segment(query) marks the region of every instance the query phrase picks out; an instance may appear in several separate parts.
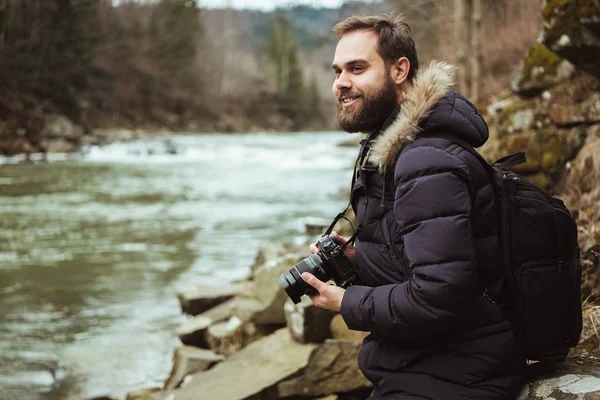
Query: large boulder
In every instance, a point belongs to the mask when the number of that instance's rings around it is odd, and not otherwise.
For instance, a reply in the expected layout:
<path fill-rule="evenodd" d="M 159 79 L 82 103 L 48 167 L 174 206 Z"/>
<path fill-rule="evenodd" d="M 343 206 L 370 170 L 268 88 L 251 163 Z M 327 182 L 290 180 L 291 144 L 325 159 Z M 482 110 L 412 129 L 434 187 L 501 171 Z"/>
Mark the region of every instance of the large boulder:
<path fill-rule="evenodd" d="M 192 374 L 206 370 L 219 362 L 225 360 L 224 356 L 215 354 L 214 352 L 189 346 L 181 346 L 177 348 L 176 347 L 173 358 L 173 365 L 171 373 L 165 384 L 164 389 L 169 390 L 177 388 L 183 381 L 186 376 Z"/>
<path fill-rule="evenodd" d="M 301 344 L 294 341 L 287 329 L 283 328 L 270 335 L 250 344 L 224 361 L 206 371 L 192 375 L 188 383 L 174 393 L 177 400 L 216 399 L 238 400 L 247 399 L 267 391 L 272 393 L 276 390 L 275 386 L 280 382 L 300 372 L 305 368 L 316 345 L 308 344 Z"/>
<path fill-rule="evenodd" d="M 279 397 L 298 396 L 314 396 L 344 392 L 373 386 L 364 376 L 359 369 L 357 359 L 360 343 L 349 341 L 342 341 L 329 339 L 312 353 L 308 364 L 301 375 L 280 383 L 278 389 Z"/>
<path fill-rule="evenodd" d="M 331 337 L 330 324 L 331 319 L 336 315 L 336 313 L 313 305 L 312 301 L 307 296 L 303 296 L 300 303 L 294 304 L 291 300 L 287 300 L 284 306 L 285 317 L 287 325 L 294 339 L 302 343 L 312 342 L 316 343 L 320 343 Z"/>
<path fill-rule="evenodd" d="M 570 61 L 578 68 L 600 78 L 600 60 L 597 55 L 600 51 L 600 3 L 596 0 L 545 0 L 543 8 L 543 28 L 541 36 L 541 41 L 559 56 Z"/>
<path fill-rule="evenodd" d="M 177 292 L 177 296 L 181 306 L 182 312 L 195 316 L 202 313 L 207 310 L 230 299 L 236 295 L 248 290 L 249 283 L 245 282 L 237 283 L 215 285 L 189 285 L 179 288 Z"/>

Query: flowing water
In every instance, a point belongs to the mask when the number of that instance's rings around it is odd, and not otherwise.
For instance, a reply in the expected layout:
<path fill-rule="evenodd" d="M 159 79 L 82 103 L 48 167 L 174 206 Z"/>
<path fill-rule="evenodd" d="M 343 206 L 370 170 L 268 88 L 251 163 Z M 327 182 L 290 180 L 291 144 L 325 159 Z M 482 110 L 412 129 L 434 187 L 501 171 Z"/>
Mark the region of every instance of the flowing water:
<path fill-rule="evenodd" d="M 20 163 L 18 159 L 0 159 L 0 399 L 29 400 L 79 399 L 103 395 L 122 397 L 130 390 L 161 385 L 170 371 L 173 348 L 179 343 L 173 330 L 184 321 L 176 297 L 176 288 L 184 284 L 226 282 L 245 277 L 261 243 L 272 241 L 291 241 L 303 234 L 304 221 L 312 217 L 332 218 L 346 203 L 338 193 L 350 183 L 352 163 L 356 149 L 336 146 L 347 137 L 346 133 L 321 133 L 229 135 L 180 135 L 91 148 L 76 156 L 56 156 L 48 162 Z"/>

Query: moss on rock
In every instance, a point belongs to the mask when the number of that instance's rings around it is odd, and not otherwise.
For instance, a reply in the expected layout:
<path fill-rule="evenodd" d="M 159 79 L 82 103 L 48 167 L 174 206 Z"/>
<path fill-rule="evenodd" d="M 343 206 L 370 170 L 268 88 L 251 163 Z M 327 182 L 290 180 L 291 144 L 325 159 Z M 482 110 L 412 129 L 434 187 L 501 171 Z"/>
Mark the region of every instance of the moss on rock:
<path fill-rule="evenodd" d="M 574 73 L 574 67 L 568 62 L 553 52 L 545 45 L 537 41 L 530 49 L 528 54 L 522 63 L 519 71 L 513 80 L 512 87 L 515 92 L 527 95 L 534 94 L 541 91 L 569 78 Z"/>
<path fill-rule="evenodd" d="M 600 48 L 600 35 L 598 27 L 600 23 L 600 1 L 596 0 L 547 0 L 542 12 L 543 22 L 542 40 L 545 45 L 560 56 L 566 59 L 587 72 L 600 77 L 600 61 L 596 56 Z"/>

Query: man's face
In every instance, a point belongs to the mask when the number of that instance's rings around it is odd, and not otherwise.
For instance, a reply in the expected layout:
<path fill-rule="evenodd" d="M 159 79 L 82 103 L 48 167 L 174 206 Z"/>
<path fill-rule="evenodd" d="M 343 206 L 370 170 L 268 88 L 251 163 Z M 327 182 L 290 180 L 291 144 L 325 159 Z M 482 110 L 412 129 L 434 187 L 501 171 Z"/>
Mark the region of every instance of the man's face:
<path fill-rule="evenodd" d="M 335 80 L 333 86 L 333 92 L 337 99 L 336 108 L 337 121 L 341 128 L 348 132 L 368 132 L 379 128 L 384 121 L 397 106 L 397 100 L 396 87 L 390 76 L 389 70 L 381 56 L 377 53 L 378 37 L 376 33 L 369 31 L 355 31 L 344 35 L 339 41 L 336 49 L 332 67 L 335 73 Z"/>

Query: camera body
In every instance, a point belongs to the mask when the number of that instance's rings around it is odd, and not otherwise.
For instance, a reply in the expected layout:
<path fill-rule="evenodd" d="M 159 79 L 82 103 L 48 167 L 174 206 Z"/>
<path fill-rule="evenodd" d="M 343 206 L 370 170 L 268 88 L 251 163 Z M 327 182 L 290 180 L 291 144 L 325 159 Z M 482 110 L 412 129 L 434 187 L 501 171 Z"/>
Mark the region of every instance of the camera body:
<path fill-rule="evenodd" d="M 324 235 L 318 240 L 317 245 L 320 251 L 318 254 L 312 254 L 298 263 L 290 269 L 288 274 L 281 274 L 277 279 L 290 298 L 295 304 L 299 303 L 302 295 L 308 295 L 317 294 L 317 291 L 303 280 L 301 276 L 303 272 L 308 272 L 312 274 L 321 281 L 326 282 L 332 279 L 338 287 L 346 288 L 358 282 L 358 277 L 351 262 L 343 251 L 343 247 L 336 239 L 334 235 Z"/>

